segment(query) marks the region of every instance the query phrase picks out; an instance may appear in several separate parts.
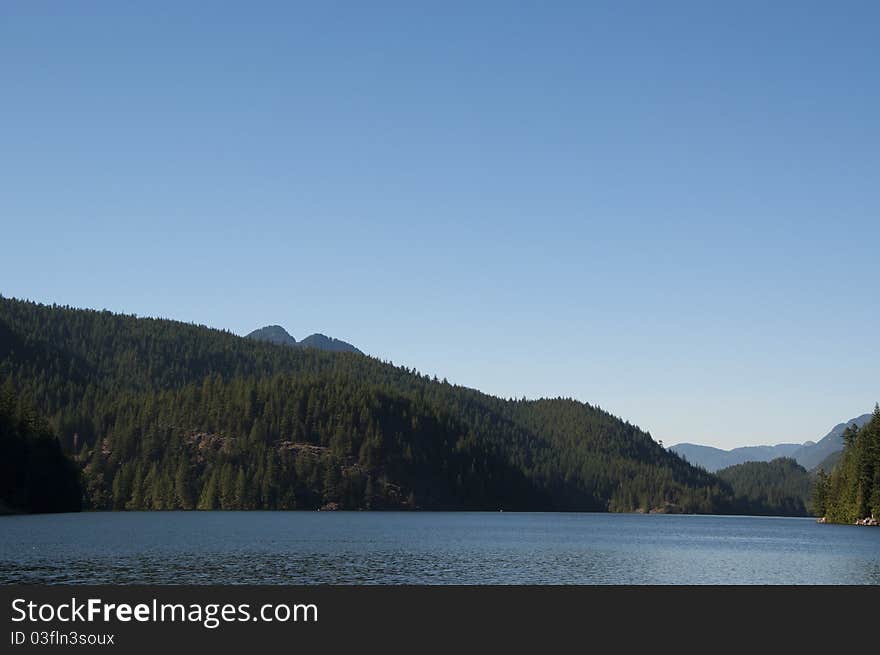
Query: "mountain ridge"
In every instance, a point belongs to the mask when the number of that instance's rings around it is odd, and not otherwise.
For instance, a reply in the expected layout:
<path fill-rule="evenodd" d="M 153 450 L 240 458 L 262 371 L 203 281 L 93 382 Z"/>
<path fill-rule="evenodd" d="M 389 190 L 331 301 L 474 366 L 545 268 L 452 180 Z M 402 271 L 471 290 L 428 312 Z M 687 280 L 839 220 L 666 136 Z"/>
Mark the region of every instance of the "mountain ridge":
<path fill-rule="evenodd" d="M 684 442 L 669 447 L 672 451 L 677 453 L 691 463 L 702 467 L 711 472 L 716 472 L 722 469 L 752 461 L 768 462 L 778 458 L 789 457 L 804 445 L 803 444 L 793 443 L 770 445 L 747 446 L 726 450 L 704 445 Z"/>
<path fill-rule="evenodd" d="M 299 342 L 280 325 L 268 325 L 248 333 L 244 338 L 298 348 L 311 348 L 331 352 L 350 352 L 360 354 L 365 354 L 350 343 L 319 333 L 311 334 Z"/>
<path fill-rule="evenodd" d="M 872 419 L 872 413 L 866 413 L 837 424 L 820 440 L 812 444 L 806 443 L 803 448 L 793 454 L 793 458 L 800 464 L 809 470 L 815 469 L 831 456 L 843 450 L 844 445 L 843 435 L 847 428 L 854 425 L 860 429 Z"/>
<path fill-rule="evenodd" d="M 813 470 L 826 461 L 834 461 L 833 455 L 843 450 L 842 435 L 848 426 L 855 425 L 860 428 L 871 419 L 872 414 L 866 413 L 835 425 L 826 435 L 817 441 L 809 440 L 803 443 L 786 443 L 773 445 L 745 446 L 728 450 L 685 442 L 673 445 L 669 449 L 686 459 L 689 463 L 700 466 L 710 472 L 715 472 L 728 467 L 750 462 L 768 462 L 780 458 L 791 458 L 808 470 Z"/>

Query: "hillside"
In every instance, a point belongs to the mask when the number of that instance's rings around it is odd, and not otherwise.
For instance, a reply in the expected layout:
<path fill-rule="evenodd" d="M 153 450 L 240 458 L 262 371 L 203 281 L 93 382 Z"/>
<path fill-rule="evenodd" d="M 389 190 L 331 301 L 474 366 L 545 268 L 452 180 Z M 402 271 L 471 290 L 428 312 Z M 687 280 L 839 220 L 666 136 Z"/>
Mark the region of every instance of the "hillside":
<path fill-rule="evenodd" d="M 718 471 L 718 476 L 730 484 L 735 493 L 737 508 L 741 513 L 758 515 L 763 514 L 793 516 L 807 516 L 810 503 L 812 480 L 809 473 L 791 458 L 779 458 L 768 462 L 748 462 L 732 466 Z"/>
<path fill-rule="evenodd" d="M 844 451 L 835 451 L 819 463 L 813 470 L 814 472 L 823 471 L 827 473 L 832 471 L 842 457 Z"/>
<path fill-rule="evenodd" d="M 569 399 L 503 400 L 361 355 L 279 346 L 196 325 L 0 298 L 0 380 L 6 380 L 46 415 L 63 448 L 82 468 L 85 506 L 98 509 L 251 508 L 384 507 L 723 512 L 733 510 L 731 490 L 723 481 L 689 465 L 654 442 L 647 433 L 596 407 Z"/>
<path fill-rule="evenodd" d="M 843 436 L 848 427 L 854 426 L 858 429 L 868 423 L 872 415 L 867 413 L 836 425 L 822 438 L 817 443 L 809 442 L 793 453 L 792 457 L 808 470 L 815 469 L 824 461 L 836 453 L 840 453 L 844 446 Z"/>
<path fill-rule="evenodd" d="M 844 445 L 840 459 L 829 475 L 823 470 L 819 470 L 813 494 L 816 513 L 835 523 L 851 523 L 871 517 L 880 520 L 880 406 L 876 406 L 869 421 L 860 427 L 850 426 L 845 429 L 841 437 Z"/>

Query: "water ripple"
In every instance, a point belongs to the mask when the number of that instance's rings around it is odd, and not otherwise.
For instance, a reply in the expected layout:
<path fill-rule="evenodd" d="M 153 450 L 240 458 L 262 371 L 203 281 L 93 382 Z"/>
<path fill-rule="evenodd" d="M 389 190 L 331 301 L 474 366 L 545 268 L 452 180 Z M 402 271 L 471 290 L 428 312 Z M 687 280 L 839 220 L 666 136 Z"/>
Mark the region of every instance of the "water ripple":
<path fill-rule="evenodd" d="M 744 517 L 654 516 L 588 514 L 442 513 L 225 513 L 89 513 L 64 515 L 0 517 L 0 583 L 51 584 L 707 584 L 880 584 L 880 530 L 842 526 L 818 526 L 811 520 Z"/>

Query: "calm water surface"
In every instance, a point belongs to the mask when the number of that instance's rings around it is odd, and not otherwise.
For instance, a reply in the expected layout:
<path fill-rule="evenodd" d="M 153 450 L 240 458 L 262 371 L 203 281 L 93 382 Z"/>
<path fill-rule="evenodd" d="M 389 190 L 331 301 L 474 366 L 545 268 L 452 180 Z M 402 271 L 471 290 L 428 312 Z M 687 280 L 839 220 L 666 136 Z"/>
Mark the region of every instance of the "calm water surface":
<path fill-rule="evenodd" d="M 813 519 L 698 516 L 525 513 L 171 512 L 145 513 L 93 513 L 0 517 L 0 583 L 45 583 L 418 584 L 880 584 L 880 529 L 815 524 Z"/>

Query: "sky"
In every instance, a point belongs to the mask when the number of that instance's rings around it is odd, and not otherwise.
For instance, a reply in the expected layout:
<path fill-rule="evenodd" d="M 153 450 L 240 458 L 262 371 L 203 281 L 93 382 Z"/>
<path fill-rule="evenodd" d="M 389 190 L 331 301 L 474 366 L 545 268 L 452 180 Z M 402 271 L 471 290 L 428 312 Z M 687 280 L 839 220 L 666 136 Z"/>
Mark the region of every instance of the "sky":
<path fill-rule="evenodd" d="M 0 295 L 175 319 L 246 333 L 265 324 L 281 324 L 298 339 L 317 331 L 348 341 L 374 356 L 505 397 L 572 397 L 592 403 L 642 427 L 667 445 L 685 441 L 724 447 L 818 439 L 838 422 L 869 411 L 880 398 L 877 289 L 880 278 L 880 4 L 873 2 L 427 2 L 69 3 L 5 0 L 0 9 Z"/>

